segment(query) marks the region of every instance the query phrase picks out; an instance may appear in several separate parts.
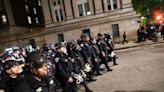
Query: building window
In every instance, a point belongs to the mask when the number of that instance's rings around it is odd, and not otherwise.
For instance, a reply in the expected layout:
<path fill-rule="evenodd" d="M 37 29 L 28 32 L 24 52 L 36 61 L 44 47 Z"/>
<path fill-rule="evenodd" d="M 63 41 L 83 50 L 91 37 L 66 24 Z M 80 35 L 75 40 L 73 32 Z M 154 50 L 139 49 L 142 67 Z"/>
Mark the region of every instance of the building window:
<path fill-rule="evenodd" d="M 56 20 L 59 21 L 58 11 L 56 9 L 55 12 Z"/>
<path fill-rule="evenodd" d="M 113 9 L 117 9 L 117 0 L 113 0 Z"/>
<path fill-rule="evenodd" d="M 83 16 L 83 11 L 82 4 L 79 4 L 78 6 L 79 16 Z"/>
<path fill-rule="evenodd" d="M 39 24 L 39 21 L 37 17 L 35 19 L 36 24 Z"/>
<path fill-rule="evenodd" d="M 32 24 L 32 21 L 30 16 L 27 16 L 28 22 L 30 24 Z"/>
<path fill-rule="evenodd" d="M 54 6 L 56 6 L 57 5 L 55 0 L 54 2 Z"/>
<path fill-rule="evenodd" d="M 38 0 L 38 5 L 41 6 L 41 2 L 42 1 Z"/>
<path fill-rule="evenodd" d="M 63 12 L 60 4 L 61 4 L 61 1 L 59 0 L 55 0 L 54 3 L 54 9 L 55 13 L 54 11 L 55 15 L 56 21 L 60 21 L 64 20 Z"/>
<path fill-rule="evenodd" d="M 112 28 L 113 37 L 119 37 L 119 25 L 118 24 L 114 24 L 113 23 Z"/>
<path fill-rule="evenodd" d="M 58 5 L 60 5 L 61 4 L 60 0 L 57 0 Z"/>
<path fill-rule="evenodd" d="M 61 21 L 64 20 L 63 16 L 62 9 L 57 9 L 59 10 L 55 10 L 55 14 L 56 18 L 57 21 Z"/>
<path fill-rule="evenodd" d="M 82 31 L 83 35 L 84 33 L 88 35 L 90 38 L 91 36 L 90 29 L 83 29 Z"/>
<path fill-rule="evenodd" d="M 86 15 L 90 15 L 91 13 L 89 7 L 89 3 L 87 1 L 85 4 L 84 2 L 85 11 Z"/>
<path fill-rule="evenodd" d="M 117 9 L 117 0 L 107 0 L 107 6 L 108 10 L 112 10 Z"/>
<path fill-rule="evenodd" d="M 59 9 L 60 19 L 63 20 L 63 16 L 62 9 Z"/>
<path fill-rule="evenodd" d="M 2 15 L 1 17 L 3 25 L 4 24 L 8 23 L 7 22 L 7 20 L 6 15 Z"/>
<path fill-rule="evenodd" d="M 108 0 L 107 1 L 108 10 L 111 10 L 111 2 L 112 1 Z"/>
<path fill-rule="evenodd" d="M 25 5 L 26 12 L 29 13 L 29 6 L 27 5 Z"/>
<path fill-rule="evenodd" d="M 54 2 L 54 6 L 60 5 L 61 3 L 61 1 L 59 0 L 55 0 Z"/>
<path fill-rule="evenodd" d="M 33 8 L 34 15 L 35 14 L 37 14 L 37 12 L 36 8 Z"/>
<path fill-rule="evenodd" d="M 78 10 L 79 16 L 83 16 L 90 15 L 91 14 L 89 6 L 89 4 L 88 0 L 81 0 L 77 1 Z"/>
<path fill-rule="evenodd" d="M 62 33 L 58 34 L 58 42 L 64 42 L 64 35 L 65 34 Z"/>

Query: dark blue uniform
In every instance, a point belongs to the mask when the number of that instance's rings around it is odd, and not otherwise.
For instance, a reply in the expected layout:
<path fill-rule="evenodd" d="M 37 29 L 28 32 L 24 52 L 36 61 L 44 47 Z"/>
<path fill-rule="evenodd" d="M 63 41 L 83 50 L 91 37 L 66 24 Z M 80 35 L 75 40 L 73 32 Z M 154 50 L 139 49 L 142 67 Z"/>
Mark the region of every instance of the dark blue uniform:
<path fill-rule="evenodd" d="M 73 74 L 72 76 L 73 71 L 73 67 L 70 61 L 68 56 L 64 54 L 58 53 L 57 52 L 55 60 L 56 70 L 56 77 L 57 79 L 60 83 L 62 88 L 62 92 L 77 92 L 77 88 L 74 80 L 73 82 L 72 83 L 68 83 L 68 81 L 69 77 L 73 78 Z"/>
<path fill-rule="evenodd" d="M 113 70 L 109 68 L 107 61 L 107 57 L 108 53 L 107 49 L 107 45 L 104 41 L 103 39 L 98 39 L 97 42 L 100 52 L 101 65 L 102 64 L 104 64 L 107 70 L 107 71 L 111 71 Z"/>

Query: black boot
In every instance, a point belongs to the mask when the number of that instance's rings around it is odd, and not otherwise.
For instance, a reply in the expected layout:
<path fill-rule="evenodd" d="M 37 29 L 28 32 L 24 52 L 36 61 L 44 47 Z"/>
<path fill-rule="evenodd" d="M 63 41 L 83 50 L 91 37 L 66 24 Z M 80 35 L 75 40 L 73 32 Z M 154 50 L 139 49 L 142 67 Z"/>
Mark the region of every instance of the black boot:
<path fill-rule="evenodd" d="M 114 56 L 113 59 L 113 65 L 118 65 L 116 62 L 116 56 Z"/>
<path fill-rule="evenodd" d="M 111 68 L 107 69 L 107 73 L 109 71 L 113 71 L 113 69 L 109 69 Z"/>
<path fill-rule="evenodd" d="M 82 83 L 85 89 L 85 92 L 92 92 L 92 89 L 91 91 L 87 84 L 85 78 L 83 82 L 84 83 Z"/>

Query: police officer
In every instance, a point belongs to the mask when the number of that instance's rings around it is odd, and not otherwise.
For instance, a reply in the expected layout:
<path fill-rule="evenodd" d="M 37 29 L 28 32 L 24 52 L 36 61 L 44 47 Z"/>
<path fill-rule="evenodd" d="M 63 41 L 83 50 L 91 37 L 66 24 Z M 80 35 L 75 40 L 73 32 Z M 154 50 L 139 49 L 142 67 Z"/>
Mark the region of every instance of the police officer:
<path fill-rule="evenodd" d="M 45 67 L 45 62 L 46 60 L 44 56 L 43 57 L 42 53 L 34 53 L 33 56 L 30 57 L 31 63 L 30 67 L 29 72 L 30 73 L 26 74 L 24 82 L 23 80 L 17 92 L 56 92 L 54 88 L 54 84 L 53 80 L 49 80 L 51 79 L 46 75 L 48 74 L 48 70 L 46 66 Z"/>
<path fill-rule="evenodd" d="M 98 36 L 97 42 L 100 52 L 100 53 L 101 64 L 104 64 L 107 70 L 107 71 L 111 71 L 113 70 L 109 68 L 107 61 L 107 57 L 108 53 L 107 49 L 107 45 L 104 41 L 103 39 L 103 35 L 99 33 L 98 33 L 97 37 Z"/>
<path fill-rule="evenodd" d="M 70 50 L 71 48 L 70 53 L 70 57 L 74 59 L 76 60 L 74 61 L 76 61 L 79 68 L 82 69 L 84 68 L 84 64 L 85 64 L 82 56 L 80 52 L 81 52 L 82 48 L 76 43 L 75 42 L 71 43 L 71 45 Z"/>
<path fill-rule="evenodd" d="M 73 67 L 69 58 L 68 55 L 64 54 L 64 52 L 61 45 L 59 45 L 56 49 L 57 51 L 55 59 L 56 73 L 56 77 L 59 82 L 60 82 L 62 90 L 62 92 L 77 92 L 77 89 L 75 81 L 73 77 Z"/>
<path fill-rule="evenodd" d="M 108 57 L 108 62 L 109 60 L 113 61 L 113 65 L 118 65 L 116 62 L 116 58 L 117 58 L 115 53 L 114 50 L 114 44 L 110 35 L 108 34 L 103 35 L 106 37 L 104 37 L 104 41 L 105 41 L 107 45 Z"/>
<path fill-rule="evenodd" d="M 81 52 L 81 47 L 76 43 L 75 42 L 71 44 L 70 58 L 71 57 L 72 58 L 72 62 L 73 68 L 74 73 L 80 75 L 82 78 L 83 80 L 79 83 L 83 84 L 84 88 L 85 88 L 85 92 L 92 92 L 92 89 L 91 91 L 86 82 L 86 80 L 85 75 L 83 71 L 84 65 L 83 57 L 81 55 L 80 50 Z M 79 81 L 77 78 L 76 81 Z"/>
<path fill-rule="evenodd" d="M 90 36 L 89 38 L 88 34 L 85 34 L 85 33 L 81 35 L 81 37 L 82 43 L 80 45 L 82 49 L 81 53 L 82 51 L 82 55 L 84 59 L 85 64 L 89 66 L 89 64 L 91 68 L 92 66 L 92 56 L 93 52 L 92 48 L 90 44 Z M 88 71 L 86 71 L 88 79 L 88 81 L 96 81 L 96 79 L 93 79 L 92 72 L 92 70 Z"/>
<path fill-rule="evenodd" d="M 15 48 L 17 49 L 14 49 L 12 55 L 11 54 L 11 59 L 17 61 L 19 64 L 20 65 L 23 67 L 25 66 L 25 60 L 19 48 Z"/>
<path fill-rule="evenodd" d="M 17 90 L 19 89 L 21 83 L 24 79 L 24 75 L 22 74 L 21 74 L 23 70 L 22 69 L 18 64 L 19 63 L 13 60 L 8 60 L 6 61 L 5 61 L 4 65 L 5 71 L 0 75 L 2 75 L 0 81 L 0 89 L 2 89 L 6 92 L 21 92 Z"/>
<path fill-rule="evenodd" d="M 96 39 L 93 39 L 92 37 L 91 42 L 91 46 L 93 51 L 92 58 L 93 67 L 93 71 L 96 71 L 96 75 L 102 75 L 100 72 L 99 58 L 100 51 L 97 45 Z"/>

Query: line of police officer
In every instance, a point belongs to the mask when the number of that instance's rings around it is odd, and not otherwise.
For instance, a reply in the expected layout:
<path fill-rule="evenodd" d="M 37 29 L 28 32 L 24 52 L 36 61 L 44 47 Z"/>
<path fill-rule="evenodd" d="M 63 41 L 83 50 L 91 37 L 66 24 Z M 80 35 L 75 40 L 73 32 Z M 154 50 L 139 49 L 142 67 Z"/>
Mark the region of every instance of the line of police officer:
<path fill-rule="evenodd" d="M 77 92 L 77 85 L 80 84 L 84 87 L 86 92 L 92 92 L 92 90 L 88 87 L 87 82 L 88 81 L 97 81 L 93 77 L 94 72 L 96 72 L 96 75 L 102 75 L 100 72 L 100 65 L 103 64 L 105 65 L 107 71 L 112 71 L 112 70 L 108 65 L 108 61 L 113 61 L 113 65 L 117 65 L 116 60 L 116 55 L 114 52 L 114 45 L 109 34 L 105 34 L 103 38 L 103 35 L 99 33 L 98 35 L 98 39 L 97 40 L 90 37 L 86 34 L 82 34 L 81 36 L 81 40 L 77 40 L 72 42 L 59 44 L 56 45 L 55 48 L 49 48 L 48 46 L 44 45 L 42 49 L 37 50 L 34 52 L 25 54 L 25 50 L 17 50 L 11 55 L 7 56 L 3 64 L 4 68 L 4 72 L 1 73 L 0 85 L 0 89 L 4 89 L 5 91 L 6 92 L 56 92 L 56 85 L 60 85 L 62 92 Z M 21 61 L 22 59 L 22 62 L 18 62 L 18 60 Z M 24 57 L 24 59 L 21 58 Z"/>

